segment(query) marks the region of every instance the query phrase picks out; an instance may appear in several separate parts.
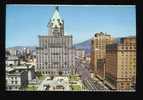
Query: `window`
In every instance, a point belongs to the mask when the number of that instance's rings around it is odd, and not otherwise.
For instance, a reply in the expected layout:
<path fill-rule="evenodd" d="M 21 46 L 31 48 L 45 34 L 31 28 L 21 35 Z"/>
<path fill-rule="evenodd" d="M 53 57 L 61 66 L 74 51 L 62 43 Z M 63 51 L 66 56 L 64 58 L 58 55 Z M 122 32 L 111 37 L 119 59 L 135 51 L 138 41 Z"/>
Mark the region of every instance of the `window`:
<path fill-rule="evenodd" d="M 123 50 L 122 52 L 121 50 L 121 54 L 124 54 Z"/>
<path fill-rule="evenodd" d="M 45 45 L 45 48 L 47 48 L 47 45 Z"/>
<path fill-rule="evenodd" d="M 128 47 L 125 48 L 128 49 Z"/>
<path fill-rule="evenodd" d="M 15 81 L 15 84 L 17 84 L 17 81 Z"/>
<path fill-rule="evenodd" d="M 58 62 L 53 62 L 53 64 L 58 64 Z"/>
<path fill-rule="evenodd" d="M 58 22 L 60 22 L 60 19 L 58 19 Z"/>
<path fill-rule="evenodd" d="M 49 63 L 45 62 L 45 66 L 46 65 Z"/>
<path fill-rule="evenodd" d="M 59 55 L 59 53 L 52 53 L 52 55 Z"/>

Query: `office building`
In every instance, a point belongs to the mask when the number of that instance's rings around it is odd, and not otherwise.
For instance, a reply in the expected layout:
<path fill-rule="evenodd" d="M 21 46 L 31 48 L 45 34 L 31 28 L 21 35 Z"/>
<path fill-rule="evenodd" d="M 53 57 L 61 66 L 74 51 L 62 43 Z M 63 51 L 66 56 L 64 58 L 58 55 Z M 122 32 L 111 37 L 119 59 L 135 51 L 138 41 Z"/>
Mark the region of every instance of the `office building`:
<path fill-rule="evenodd" d="M 106 61 L 105 78 L 107 82 L 108 82 L 112 89 L 119 90 L 128 90 L 135 86 L 136 80 L 135 81 L 136 77 L 136 38 L 134 37 L 124 37 L 126 38 L 121 38 L 121 39 L 120 43 L 113 44 L 109 45 L 107 45 L 106 50 Z"/>
<path fill-rule="evenodd" d="M 95 77 L 96 75 L 99 79 L 104 80 L 105 76 L 105 66 L 106 50 L 106 46 L 107 44 L 111 44 L 115 41 L 114 40 L 111 35 L 105 34 L 107 33 L 99 32 L 101 33 L 96 33 L 94 37 L 92 38 L 91 43 L 91 65 L 92 69 L 95 74 Z"/>
<path fill-rule="evenodd" d="M 73 47 L 72 36 L 66 35 L 64 35 L 64 20 L 62 20 L 62 19 L 59 12 L 59 8 L 57 6 L 56 8 L 53 15 L 48 24 L 48 35 L 46 36 L 39 36 L 39 47 L 37 49 L 37 64 L 36 71 L 38 71 L 44 75 L 53 76 L 58 76 L 60 72 L 63 75 L 67 75 L 76 73 L 75 72 L 75 55 L 76 51 Z"/>

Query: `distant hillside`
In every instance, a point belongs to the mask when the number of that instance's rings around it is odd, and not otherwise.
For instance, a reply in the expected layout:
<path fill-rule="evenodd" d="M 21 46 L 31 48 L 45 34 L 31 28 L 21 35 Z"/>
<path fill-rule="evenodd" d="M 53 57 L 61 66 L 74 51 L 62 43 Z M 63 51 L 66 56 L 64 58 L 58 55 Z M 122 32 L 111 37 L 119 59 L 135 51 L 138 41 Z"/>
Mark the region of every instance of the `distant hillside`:
<path fill-rule="evenodd" d="M 17 50 L 24 48 L 26 48 L 30 49 L 34 51 L 36 50 L 36 46 L 13 46 L 15 47 L 10 47 L 8 48 L 13 48 Z"/>
<path fill-rule="evenodd" d="M 86 54 L 89 55 L 91 50 L 91 39 L 84 41 L 80 43 L 74 44 L 73 47 L 77 48 L 84 49 Z M 9 47 L 12 48 L 18 49 L 25 48 L 30 48 L 28 49 L 36 50 L 36 46 L 16 46 L 14 47 Z M 122 37 L 117 37 L 116 39 L 115 37 L 115 40 L 118 44 L 120 42 L 120 38 Z"/>
<path fill-rule="evenodd" d="M 74 47 L 77 48 L 84 49 L 86 54 L 89 54 L 91 49 L 91 39 L 87 40 L 83 42 L 76 44 L 74 44 Z"/>
<path fill-rule="evenodd" d="M 91 50 L 91 39 L 90 39 L 88 40 L 87 40 L 77 44 L 74 44 L 74 47 L 77 48 L 84 49 L 86 54 L 89 55 Z M 115 37 L 115 42 L 118 43 L 120 42 L 120 38 L 122 37 L 117 37 L 116 39 Z"/>

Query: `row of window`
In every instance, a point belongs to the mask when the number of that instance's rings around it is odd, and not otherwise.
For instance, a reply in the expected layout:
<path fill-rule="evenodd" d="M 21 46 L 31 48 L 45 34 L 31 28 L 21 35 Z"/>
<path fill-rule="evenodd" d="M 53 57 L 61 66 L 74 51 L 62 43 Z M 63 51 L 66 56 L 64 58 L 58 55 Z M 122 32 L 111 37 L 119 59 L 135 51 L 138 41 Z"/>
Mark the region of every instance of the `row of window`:
<path fill-rule="evenodd" d="M 131 67 L 127 68 L 128 67 L 121 66 L 121 70 L 126 70 L 130 71 L 135 70 Z"/>
<path fill-rule="evenodd" d="M 48 56 L 59 55 L 60 59 L 63 54 L 65 55 L 68 55 L 68 53 L 62 53 L 64 54 L 60 53 L 50 53 L 52 54 L 48 54 L 50 55 Z M 47 55 L 47 54 L 48 53 L 44 54 Z M 44 55 L 43 56 L 44 58 Z M 46 55 L 46 57 L 47 57 L 47 56 Z"/>
<path fill-rule="evenodd" d="M 44 74 L 59 74 L 59 72 L 51 71 L 52 72 L 46 71 L 42 71 L 39 73 Z M 68 71 L 63 71 L 62 73 L 64 74 L 68 74 L 70 72 Z"/>
<path fill-rule="evenodd" d="M 132 74 L 126 73 L 128 74 L 124 74 L 122 73 L 121 77 L 125 78 L 132 77 Z"/>
<path fill-rule="evenodd" d="M 12 81 L 14 78 L 16 81 L 17 77 L 11 77 Z"/>
<path fill-rule="evenodd" d="M 122 50 L 123 49 L 129 50 L 128 49 L 130 50 L 131 49 L 136 49 L 136 46 L 122 46 Z"/>
<path fill-rule="evenodd" d="M 17 84 L 19 82 L 15 81 L 11 81 L 11 84 Z"/>
<path fill-rule="evenodd" d="M 127 57 L 131 56 L 129 57 L 135 57 L 137 55 L 132 54 L 134 55 L 129 54 L 125 54 L 127 55 L 123 54 L 120 56 L 129 56 Z"/>
<path fill-rule="evenodd" d="M 129 83 L 121 83 L 120 86 L 129 86 L 131 84 Z M 127 78 L 127 80 L 128 80 L 128 79 Z"/>
<path fill-rule="evenodd" d="M 14 88 L 15 89 L 19 89 L 19 87 L 14 86 L 16 87 L 10 86 L 8 86 L 7 89 L 10 90 Z"/>
<path fill-rule="evenodd" d="M 62 62 L 52 62 L 50 63 L 47 62 L 43 63 L 38 63 L 37 66 L 44 65 L 57 65 L 61 64 L 61 63 Z M 68 65 L 68 62 L 65 62 L 64 64 L 63 62 L 62 65 Z"/>
<path fill-rule="evenodd" d="M 47 67 L 38 67 L 38 69 L 48 69 L 52 68 L 50 69 L 54 68 L 52 69 L 57 68 L 68 68 L 68 66 L 64 66 L 60 67 L 56 66 L 49 67 L 51 66 Z"/>

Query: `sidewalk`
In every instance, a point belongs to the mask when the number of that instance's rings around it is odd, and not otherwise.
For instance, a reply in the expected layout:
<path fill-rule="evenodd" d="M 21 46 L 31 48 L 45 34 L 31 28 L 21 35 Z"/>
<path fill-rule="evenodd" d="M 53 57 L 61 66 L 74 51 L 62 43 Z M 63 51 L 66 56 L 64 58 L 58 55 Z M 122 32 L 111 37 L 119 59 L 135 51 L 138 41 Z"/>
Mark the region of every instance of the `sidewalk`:
<path fill-rule="evenodd" d="M 110 88 L 110 89 L 115 90 L 116 90 L 116 88 L 108 82 L 107 82 L 105 79 L 104 84 Z"/>
<path fill-rule="evenodd" d="M 98 82 L 98 84 L 102 85 L 106 90 L 110 90 L 111 88 L 110 84 L 107 82 L 106 83 L 104 79 L 104 81 L 99 79 L 100 78 L 95 77 L 92 79 Z M 100 82 L 101 83 L 99 83 L 99 82 Z M 109 84 L 109 85 L 108 86 L 108 84 Z"/>

